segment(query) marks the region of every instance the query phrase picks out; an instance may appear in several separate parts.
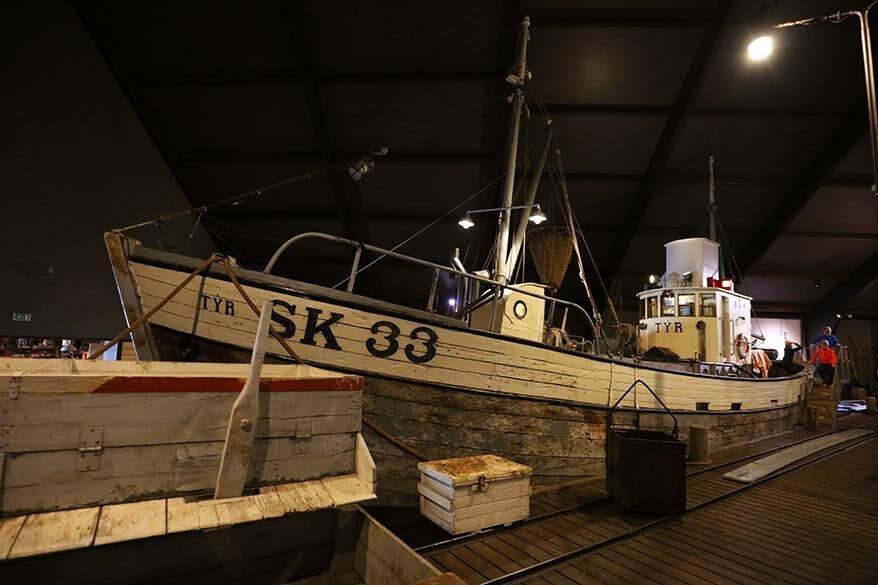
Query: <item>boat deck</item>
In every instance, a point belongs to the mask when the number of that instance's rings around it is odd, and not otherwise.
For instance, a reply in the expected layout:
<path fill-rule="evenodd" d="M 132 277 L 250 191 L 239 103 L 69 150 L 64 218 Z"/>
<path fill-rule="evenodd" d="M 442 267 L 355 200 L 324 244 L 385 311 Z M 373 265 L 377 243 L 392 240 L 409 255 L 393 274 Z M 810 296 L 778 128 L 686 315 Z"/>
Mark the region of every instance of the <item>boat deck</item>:
<path fill-rule="evenodd" d="M 878 545 L 871 536 L 878 532 L 878 506 L 871 499 L 878 484 L 878 442 L 869 437 L 817 453 L 759 484 L 738 484 L 721 478 L 723 473 L 777 449 L 827 433 L 802 430 L 714 453 L 710 466 L 690 466 L 687 482 L 687 514 L 661 518 L 623 512 L 607 496 L 600 482 L 562 491 L 537 493 L 532 498 L 532 517 L 512 526 L 420 547 L 418 551 L 442 570 L 453 572 L 469 583 L 528 583 L 568 585 L 572 583 L 871 583 L 878 572 Z M 841 418 L 838 430 L 855 427 L 878 429 L 878 420 L 860 414 Z"/>

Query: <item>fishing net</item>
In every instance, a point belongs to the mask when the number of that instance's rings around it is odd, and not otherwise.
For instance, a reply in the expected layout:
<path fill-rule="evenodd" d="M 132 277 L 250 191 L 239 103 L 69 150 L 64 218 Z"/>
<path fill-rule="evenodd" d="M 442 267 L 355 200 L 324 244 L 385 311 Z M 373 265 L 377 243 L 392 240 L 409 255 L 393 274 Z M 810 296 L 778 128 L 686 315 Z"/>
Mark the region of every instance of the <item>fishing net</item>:
<path fill-rule="evenodd" d="M 528 241 L 527 246 L 538 272 L 541 282 L 552 289 L 558 289 L 562 282 L 572 257 L 574 243 L 567 228 L 560 226 L 540 226 L 531 229 L 527 234 Z"/>

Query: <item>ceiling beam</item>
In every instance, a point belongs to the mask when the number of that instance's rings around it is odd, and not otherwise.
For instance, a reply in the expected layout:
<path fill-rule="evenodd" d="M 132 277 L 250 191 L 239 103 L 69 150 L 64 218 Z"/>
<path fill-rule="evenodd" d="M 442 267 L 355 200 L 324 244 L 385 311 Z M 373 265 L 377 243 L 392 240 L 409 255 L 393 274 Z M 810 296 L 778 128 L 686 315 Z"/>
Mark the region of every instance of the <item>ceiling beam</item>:
<path fill-rule="evenodd" d="M 185 183 L 182 179 L 171 153 L 159 139 L 156 129 L 150 122 L 146 114 L 141 101 L 134 90 L 135 85 L 128 80 L 110 58 L 110 48 L 105 45 L 95 33 L 95 29 L 87 9 L 83 8 L 78 2 L 72 2 L 70 5 L 83 28 L 110 72 L 111 75 L 121 90 L 131 108 L 156 150 L 160 155 L 187 202 L 190 206 L 195 207 Z M 210 240 L 214 239 L 209 229 L 202 227 Z"/>
<path fill-rule="evenodd" d="M 335 141 L 335 134 L 342 134 L 337 127 L 331 127 L 326 110 L 324 97 L 321 93 L 318 77 L 306 38 L 303 24 L 305 19 L 300 0 L 284 5 L 284 15 L 293 51 L 293 58 L 301 72 L 301 81 L 305 96 L 308 113 L 323 164 L 329 166 L 342 163 L 345 159 Z M 352 240 L 365 241 L 369 238 L 361 222 L 356 221 L 355 215 L 361 204 L 362 198 L 357 185 L 351 180 L 345 168 L 339 172 L 331 172 L 326 175 L 335 205 L 336 213 L 344 235 Z"/>
<path fill-rule="evenodd" d="M 737 263 L 744 275 L 762 258 L 811 199 L 820 187 L 865 135 L 867 126 L 866 106 L 863 102 L 856 109 L 834 133 L 821 151 L 809 161 L 802 173 L 786 191 L 778 205 L 755 228 L 756 234 L 741 252 L 737 256 Z"/>
<path fill-rule="evenodd" d="M 858 313 L 854 315 L 852 321 L 878 321 L 878 313 Z"/>
<path fill-rule="evenodd" d="M 178 164 L 221 163 L 225 164 L 248 163 L 292 162 L 313 161 L 316 165 L 321 159 L 321 153 L 316 150 L 267 148 L 259 150 L 200 149 L 181 152 L 169 158 Z M 382 158 L 382 163 L 476 163 L 496 161 L 498 152 L 492 148 L 485 149 L 419 150 L 391 149 L 388 155 Z M 565 176 L 570 181 L 621 182 L 641 182 L 645 175 L 640 173 L 620 173 L 567 170 Z M 789 178 L 781 176 L 757 176 L 723 175 L 722 186 L 743 186 L 784 187 L 789 186 Z M 873 181 L 872 175 L 851 173 L 831 173 L 821 184 L 826 186 L 870 187 Z M 665 173 L 660 181 L 664 184 L 707 184 L 705 173 L 696 174 Z M 364 152 L 346 151 L 340 154 L 344 160 L 362 156 Z M 549 177 L 545 174 L 542 180 L 549 181 Z"/>
<path fill-rule="evenodd" d="M 566 10 L 531 10 L 530 15 L 535 28 L 601 28 L 605 27 L 636 28 L 700 28 L 708 25 L 708 18 L 695 14 L 671 14 L 665 9 L 650 11 L 642 11 L 638 14 L 628 10 L 602 10 L 598 9 Z"/>
<path fill-rule="evenodd" d="M 878 233 L 862 232 L 841 232 L 809 231 L 805 230 L 799 231 L 791 231 L 787 230 L 778 237 L 795 237 L 800 238 L 823 239 L 863 240 L 878 240 Z M 749 273 L 753 273 L 752 267 Z M 752 229 L 747 231 L 752 233 Z"/>
<path fill-rule="evenodd" d="M 675 110 L 675 104 L 631 104 L 597 103 L 553 102 L 546 102 L 545 107 L 553 115 L 620 115 L 665 116 L 673 114 Z M 835 109 L 768 108 L 728 107 L 712 107 L 689 107 L 688 116 L 725 116 L 766 118 L 789 117 L 821 117 L 846 116 L 848 112 Z"/>
<path fill-rule="evenodd" d="M 309 77 L 319 84 L 364 83 L 421 83 L 425 84 L 448 83 L 476 83 L 494 80 L 498 76 L 503 76 L 503 71 L 483 68 L 456 67 L 452 69 L 436 69 L 426 68 L 410 69 L 346 70 L 279 73 L 246 73 L 206 72 L 182 75 L 165 75 L 158 77 L 141 77 L 132 84 L 139 88 L 149 90 L 174 89 L 190 87 L 212 87 L 283 86 L 307 83 Z"/>
<path fill-rule="evenodd" d="M 731 3 L 727 0 L 719 0 L 703 32 L 701 41 L 660 136 L 654 149 L 646 171 L 636 191 L 614 245 L 611 256 L 604 266 L 602 272 L 605 282 L 609 281 L 622 263 L 662 176 L 682 130 L 685 120 L 716 51 L 731 10 Z"/>
<path fill-rule="evenodd" d="M 294 208 L 287 211 L 269 210 L 253 210 L 233 208 L 212 210 L 211 215 L 223 220 L 272 221 L 283 221 L 301 219 L 327 219 L 335 217 L 335 209 L 313 207 L 311 208 Z M 435 221 L 442 223 L 456 223 L 461 218 L 457 215 L 449 215 L 443 218 L 444 210 L 426 211 L 400 209 L 396 207 L 362 207 L 358 214 L 359 218 L 372 221 L 399 221 L 421 223 L 429 223 Z M 878 240 L 878 232 L 836 232 L 799 230 L 786 232 L 780 237 L 790 237 L 820 239 L 860 240 Z M 693 233 L 702 226 L 692 225 L 642 225 L 637 229 L 640 234 L 676 236 L 680 234 Z M 613 224 L 580 224 L 585 235 L 596 233 L 617 233 L 621 226 Z M 728 229 L 729 234 L 749 235 L 753 233 L 752 229 Z M 481 228 L 493 231 L 493 219 L 486 219 Z M 750 270 L 751 275 L 769 275 Z M 462 216 L 466 210 L 462 208 L 458 215 Z"/>
<path fill-rule="evenodd" d="M 812 339 L 822 325 L 834 322 L 836 313 L 848 313 L 851 301 L 878 277 L 878 252 L 873 252 L 873 254 L 851 273 L 844 278 L 813 306 L 806 319 L 809 334 L 808 339 Z"/>
<path fill-rule="evenodd" d="M 218 163 L 230 164 L 241 163 L 302 162 L 310 161 L 316 164 L 323 159 L 323 153 L 315 150 L 269 148 L 262 150 L 249 149 L 245 150 L 220 150 L 200 149 L 180 153 L 176 158 L 181 164 Z M 457 150 L 423 151 L 397 150 L 391 149 L 388 154 L 380 159 L 379 165 L 387 162 L 426 163 L 476 163 L 497 158 L 494 150 Z M 342 160 L 356 160 L 367 152 L 345 151 L 338 153 Z"/>
<path fill-rule="evenodd" d="M 422 67 L 403 69 L 338 70 L 330 71 L 324 71 L 319 77 L 320 83 L 420 83 L 433 85 L 439 83 L 472 83 L 491 82 L 498 76 L 503 77 L 505 70 L 461 65 L 448 68 Z"/>

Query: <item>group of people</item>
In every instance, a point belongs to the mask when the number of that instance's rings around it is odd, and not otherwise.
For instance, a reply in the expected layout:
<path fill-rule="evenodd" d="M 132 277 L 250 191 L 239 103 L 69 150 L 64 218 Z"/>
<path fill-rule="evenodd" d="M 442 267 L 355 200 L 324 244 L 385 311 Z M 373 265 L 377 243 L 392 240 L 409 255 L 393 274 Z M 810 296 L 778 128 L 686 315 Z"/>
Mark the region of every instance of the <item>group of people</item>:
<path fill-rule="evenodd" d="M 810 357 L 809 362 L 816 365 L 816 372 L 826 385 L 832 385 L 838 360 L 837 348 L 840 344 L 838 338 L 833 334 L 830 326 L 824 326 L 821 333 L 816 336 L 812 342 L 813 350 Z M 784 349 L 783 363 L 792 364 L 797 352 L 802 349 L 802 344 L 787 340 Z"/>
<path fill-rule="evenodd" d="M 61 339 L 59 344 L 59 339 L 49 338 L 23 338 L 1 337 L 0 342 L 0 357 L 27 357 L 50 358 L 66 357 L 73 358 L 81 357 L 84 349 L 88 346 L 87 342 L 70 339 Z"/>
<path fill-rule="evenodd" d="M 836 349 L 839 345 L 839 341 L 837 337 L 832 334 L 832 329 L 828 326 L 824 326 L 821 333 L 815 338 L 813 342 L 816 347 L 809 360 L 811 364 L 816 364 L 816 372 L 823 380 L 826 385 L 831 385 L 834 379 L 835 372 L 838 359 Z"/>

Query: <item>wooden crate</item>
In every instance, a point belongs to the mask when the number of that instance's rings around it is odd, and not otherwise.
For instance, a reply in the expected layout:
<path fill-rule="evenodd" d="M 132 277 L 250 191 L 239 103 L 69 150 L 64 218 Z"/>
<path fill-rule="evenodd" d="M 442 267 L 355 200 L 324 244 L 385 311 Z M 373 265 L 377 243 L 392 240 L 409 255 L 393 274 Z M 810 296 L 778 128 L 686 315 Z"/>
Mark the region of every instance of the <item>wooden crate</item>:
<path fill-rule="evenodd" d="M 248 374 L 247 364 L 11 359 L 0 361 L 0 386 L 5 394 L 0 406 L 0 515 L 21 514 L 214 491 L 231 408 Z M 260 414 L 254 425 L 255 437 L 247 479 L 248 487 L 345 476 L 354 472 L 362 402 L 362 379 L 306 366 L 290 365 L 267 365 L 262 368 Z"/>
<path fill-rule="evenodd" d="M 826 400 L 838 402 L 840 398 L 840 392 L 838 388 L 821 384 L 815 384 L 809 396 L 809 401 Z"/>
<path fill-rule="evenodd" d="M 809 403 L 809 411 L 813 410 L 813 414 L 808 413 L 808 423 L 806 427 L 812 430 L 830 430 L 835 428 L 837 423 L 837 403 L 814 404 Z"/>
<path fill-rule="evenodd" d="M 529 505 L 531 468 L 494 455 L 484 455 L 419 463 L 418 468 L 421 474 L 418 489 L 420 496 L 420 508 L 422 515 L 452 534 L 474 532 L 488 527 L 510 523 L 525 518 L 529 515 Z"/>
<path fill-rule="evenodd" d="M 816 384 L 809 395 L 806 402 L 805 417 L 805 427 L 814 430 L 834 429 L 837 422 L 837 411 L 839 399 L 839 389 L 821 384 Z"/>

